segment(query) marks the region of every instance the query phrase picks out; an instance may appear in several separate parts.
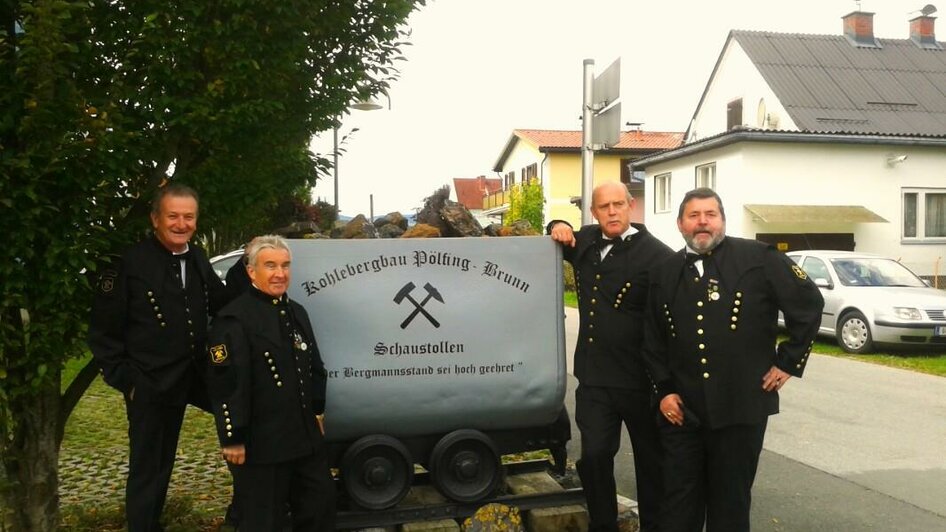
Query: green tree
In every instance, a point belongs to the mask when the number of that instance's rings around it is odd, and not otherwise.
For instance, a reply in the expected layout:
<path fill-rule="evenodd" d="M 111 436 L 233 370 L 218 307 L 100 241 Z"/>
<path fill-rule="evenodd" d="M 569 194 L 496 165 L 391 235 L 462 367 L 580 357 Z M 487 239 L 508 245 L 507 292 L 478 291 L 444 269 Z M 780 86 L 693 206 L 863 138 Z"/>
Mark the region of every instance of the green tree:
<path fill-rule="evenodd" d="M 159 186 L 170 180 L 189 183 L 201 192 L 200 236 L 226 250 L 262 229 L 271 229 L 281 199 L 311 188 L 330 163 L 307 150 L 310 137 L 332 127 L 352 101 L 383 91 L 398 72 L 394 67 L 406 38 L 405 20 L 424 0 L 355 1 L 295 0 L 82 0 L 0 0 L 0 230 L 5 236 L 0 275 L 0 531 L 55 530 L 58 519 L 58 452 L 66 419 L 97 371 L 90 365 L 60 394 L 63 361 L 82 355 L 91 290 L 87 276 L 93 276 L 98 262 L 141 236 L 147 227 L 148 200 Z"/>
<path fill-rule="evenodd" d="M 509 210 L 504 217 L 504 224 L 509 225 L 519 220 L 527 220 L 536 231 L 544 231 L 544 218 L 543 211 L 544 203 L 543 188 L 537 179 L 533 178 L 525 183 L 514 184 L 510 191 L 510 205 Z"/>

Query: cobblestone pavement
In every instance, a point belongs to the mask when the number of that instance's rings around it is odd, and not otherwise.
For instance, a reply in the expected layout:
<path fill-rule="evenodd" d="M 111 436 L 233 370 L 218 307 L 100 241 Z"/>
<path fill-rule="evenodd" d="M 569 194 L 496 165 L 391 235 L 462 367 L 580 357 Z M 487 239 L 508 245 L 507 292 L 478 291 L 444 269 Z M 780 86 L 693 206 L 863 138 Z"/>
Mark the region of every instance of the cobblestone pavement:
<path fill-rule="evenodd" d="M 121 531 L 128 455 L 127 440 L 127 422 L 122 395 L 97 378 L 83 397 L 70 417 L 60 452 L 59 487 L 60 505 L 64 519 L 59 529 L 65 532 L 106 532 Z M 192 407 L 186 411 L 165 509 L 166 516 L 171 513 L 196 515 L 199 525 L 192 521 L 167 526 L 168 532 L 193 532 L 197 530 L 216 530 L 231 497 L 231 478 L 220 453 L 212 416 Z M 503 457 L 516 460 L 546 458 L 548 453 L 528 453 Z M 568 474 L 561 481 L 568 487 L 578 486 L 578 479 L 570 463 Z M 180 508 L 169 511 L 174 505 Z"/>
<path fill-rule="evenodd" d="M 82 398 L 69 420 L 60 453 L 60 503 L 65 513 L 72 507 L 87 512 L 91 507 L 100 512 L 112 510 L 118 511 L 123 505 L 128 455 L 126 414 L 121 394 L 97 379 Z M 218 443 L 211 415 L 189 406 L 185 417 L 169 492 L 169 501 L 177 496 L 193 499 L 194 510 L 210 515 L 222 515 L 229 501 L 231 480 L 224 462 L 220 456 Z"/>

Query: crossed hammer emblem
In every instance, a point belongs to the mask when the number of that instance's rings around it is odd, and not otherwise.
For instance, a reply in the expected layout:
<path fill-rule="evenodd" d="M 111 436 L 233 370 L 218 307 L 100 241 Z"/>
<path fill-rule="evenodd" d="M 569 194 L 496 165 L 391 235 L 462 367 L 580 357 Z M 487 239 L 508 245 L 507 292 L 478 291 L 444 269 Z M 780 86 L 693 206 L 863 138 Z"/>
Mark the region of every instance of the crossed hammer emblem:
<path fill-rule="evenodd" d="M 412 282 L 408 282 L 398 291 L 393 300 L 396 304 L 401 304 L 405 299 L 412 303 L 415 307 L 400 325 L 403 330 L 415 319 L 418 314 L 423 314 L 436 328 L 440 328 L 440 323 L 423 307 L 433 298 L 441 303 L 445 302 L 437 289 L 429 283 L 425 283 L 423 288 L 427 291 L 427 295 L 419 303 L 411 294 L 417 286 Z"/>

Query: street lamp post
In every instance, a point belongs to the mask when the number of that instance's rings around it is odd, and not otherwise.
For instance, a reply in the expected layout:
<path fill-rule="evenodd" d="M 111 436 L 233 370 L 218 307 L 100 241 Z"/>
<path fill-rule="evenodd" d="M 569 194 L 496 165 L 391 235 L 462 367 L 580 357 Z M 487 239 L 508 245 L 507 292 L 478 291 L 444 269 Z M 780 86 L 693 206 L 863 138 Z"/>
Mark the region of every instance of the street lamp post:
<path fill-rule="evenodd" d="M 338 129 L 340 125 L 340 119 L 333 128 L 333 169 L 334 191 L 334 206 L 337 217 L 340 212 L 339 207 L 339 148 Z M 358 110 L 367 111 L 382 109 L 384 107 L 377 101 L 371 98 L 356 102 L 351 107 Z M 389 94 L 382 92 L 388 101 L 388 109 L 391 110 L 391 100 Z"/>
<path fill-rule="evenodd" d="M 338 206 L 339 204 L 339 174 L 338 165 L 339 161 L 338 150 L 338 127 L 337 125 L 333 127 L 333 170 L 334 192 L 334 207 L 337 219 L 339 212 Z"/>

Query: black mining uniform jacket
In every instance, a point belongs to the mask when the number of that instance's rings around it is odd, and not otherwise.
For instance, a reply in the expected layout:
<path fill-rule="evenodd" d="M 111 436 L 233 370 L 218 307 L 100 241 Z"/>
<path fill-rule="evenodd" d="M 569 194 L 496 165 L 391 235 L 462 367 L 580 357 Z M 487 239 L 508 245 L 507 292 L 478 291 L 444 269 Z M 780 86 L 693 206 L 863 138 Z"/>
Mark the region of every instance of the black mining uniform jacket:
<path fill-rule="evenodd" d="M 645 325 L 644 319 L 649 272 L 656 264 L 673 255 L 673 251 L 653 235 L 641 224 L 630 224 L 638 231 L 625 240 L 617 239 L 604 260 L 600 258 L 601 229 L 598 225 L 585 226 L 575 233 L 576 247 L 563 246 L 563 258 L 573 265 L 578 293 L 580 319 L 579 332 L 574 359 L 574 374 L 582 385 L 630 389 L 644 389 L 652 386 L 644 367 L 641 354 Z M 558 219 L 546 226 L 549 231 Z"/>
<path fill-rule="evenodd" d="M 719 246 L 703 259 L 705 272 L 701 279 L 693 266 L 687 264 L 686 249 L 682 250 L 653 270 L 648 317 L 649 326 L 644 358 L 657 386 L 659 399 L 670 393 L 678 393 L 703 426 L 713 429 L 739 424 L 757 424 L 779 411 L 778 393 L 762 390 L 762 377 L 774 365 L 793 376 L 802 377 L 820 321 L 824 301 L 817 287 L 793 261 L 773 247 L 757 241 L 726 236 Z M 777 320 L 779 310 L 783 311 L 789 338 L 777 344 Z"/>
<path fill-rule="evenodd" d="M 96 284 L 88 337 L 88 344 L 107 384 L 127 394 L 134 388 L 136 397 L 149 398 L 174 404 L 184 404 L 189 389 L 204 367 L 208 315 L 212 315 L 227 302 L 226 290 L 201 249 L 190 244 L 186 260 L 186 288 L 182 287 L 180 257 L 173 255 L 153 236 L 127 249 L 119 262 L 103 268 Z"/>
<path fill-rule="evenodd" d="M 209 376 L 211 401 L 221 446 L 245 444 L 247 464 L 274 464 L 293 460 L 316 452 L 322 444 L 323 439 L 315 416 L 324 412 L 327 376 L 307 313 L 302 306 L 286 297 L 274 298 L 252 286 L 224 308 L 215 319 L 211 330 L 209 345 L 210 367 Z"/>

